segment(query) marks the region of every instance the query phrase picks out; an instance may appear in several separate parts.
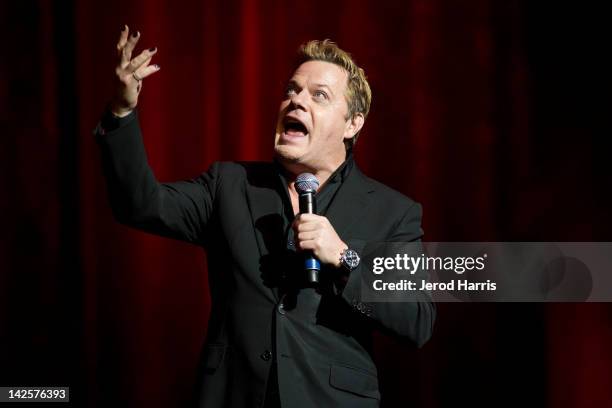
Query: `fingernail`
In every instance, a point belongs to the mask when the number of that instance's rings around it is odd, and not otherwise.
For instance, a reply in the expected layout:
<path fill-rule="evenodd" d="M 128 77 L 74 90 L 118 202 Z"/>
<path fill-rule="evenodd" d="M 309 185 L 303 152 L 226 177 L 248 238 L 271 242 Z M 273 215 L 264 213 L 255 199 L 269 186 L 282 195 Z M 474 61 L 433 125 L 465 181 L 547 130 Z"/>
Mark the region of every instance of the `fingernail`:
<path fill-rule="evenodd" d="M 139 36 L 139 32 L 137 31 L 136 31 L 132 33 L 132 37 L 135 38 Z"/>
<path fill-rule="evenodd" d="M 160 66 L 156 64 L 154 64 L 154 66 L 158 71 L 160 68 Z"/>
<path fill-rule="evenodd" d="M 150 47 L 148 51 L 151 52 L 155 52 L 156 51 L 156 47 L 152 47 L 151 49 Z"/>
<path fill-rule="evenodd" d="M 125 23 L 121 28 L 121 32 L 124 32 L 126 28 L 126 27 Z"/>

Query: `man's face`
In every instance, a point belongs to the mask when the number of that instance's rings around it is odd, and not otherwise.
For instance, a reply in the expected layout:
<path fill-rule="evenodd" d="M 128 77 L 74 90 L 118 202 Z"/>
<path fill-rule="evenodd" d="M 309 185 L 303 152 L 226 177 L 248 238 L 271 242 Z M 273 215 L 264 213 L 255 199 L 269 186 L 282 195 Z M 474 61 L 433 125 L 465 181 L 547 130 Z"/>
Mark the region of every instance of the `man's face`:
<path fill-rule="evenodd" d="M 340 67 L 332 63 L 320 61 L 308 61 L 299 66 L 289 81 L 284 98 L 280 106 L 275 138 L 275 152 L 278 159 L 284 164 L 300 171 L 304 169 L 315 170 L 334 170 L 345 158 L 344 138 L 352 138 L 362 125 L 356 128 L 355 121 L 347 119 L 348 105 L 345 97 L 347 86 L 347 73 Z"/>

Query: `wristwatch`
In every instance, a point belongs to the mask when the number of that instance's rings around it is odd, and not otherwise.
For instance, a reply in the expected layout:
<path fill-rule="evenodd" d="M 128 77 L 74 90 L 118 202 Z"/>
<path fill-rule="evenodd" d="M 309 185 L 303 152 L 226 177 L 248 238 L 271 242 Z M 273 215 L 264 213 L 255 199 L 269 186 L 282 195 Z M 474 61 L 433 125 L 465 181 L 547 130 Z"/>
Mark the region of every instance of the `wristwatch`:
<path fill-rule="evenodd" d="M 340 258 L 340 262 L 343 267 L 350 272 L 357 268 L 360 262 L 360 258 L 356 251 L 349 249 L 345 249 L 341 254 Z"/>

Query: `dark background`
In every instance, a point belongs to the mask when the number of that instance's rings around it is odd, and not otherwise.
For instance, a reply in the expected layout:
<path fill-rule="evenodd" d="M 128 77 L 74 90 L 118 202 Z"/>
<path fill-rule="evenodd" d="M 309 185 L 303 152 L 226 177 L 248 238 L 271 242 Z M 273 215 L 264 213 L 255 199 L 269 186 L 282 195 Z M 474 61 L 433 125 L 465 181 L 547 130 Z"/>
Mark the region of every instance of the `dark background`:
<path fill-rule="evenodd" d="M 331 38 L 350 51 L 369 76 L 374 95 L 372 110 L 356 149 L 357 162 L 366 173 L 423 203 L 425 240 L 438 241 L 611 241 L 611 172 L 607 139 L 612 135 L 609 12 L 584 2 L 494 1 L 264 1 L 245 0 L 195 1 L 39 1 L 0 1 L 0 33 L 3 43 L 0 61 L 1 162 L 0 331 L 0 385 L 71 385 L 74 406 L 172 407 L 185 403 L 190 392 L 209 313 L 205 256 L 198 248 L 126 229 L 113 221 L 107 204 L 96 145 L 91 134 L 110 94 L 116 40 L 122 23 L 142 32 L 141 47 L 157 46 L 161 72 L 146 80 L 139 110 L 150 162 L 162 182 L 196 176 L 215 160 L 270 159 L 278 101 L 297 46 L 305 40 Z M 520 406 L 561 407 L 612 407 L 609 387 L 612 376 L 612 307 L 608 304 L 516 304 L 441 304 L 433 338 L 422 350 L 408 349 L 387 338 L 377 338 L 377 358 L 385 407 Z"/>

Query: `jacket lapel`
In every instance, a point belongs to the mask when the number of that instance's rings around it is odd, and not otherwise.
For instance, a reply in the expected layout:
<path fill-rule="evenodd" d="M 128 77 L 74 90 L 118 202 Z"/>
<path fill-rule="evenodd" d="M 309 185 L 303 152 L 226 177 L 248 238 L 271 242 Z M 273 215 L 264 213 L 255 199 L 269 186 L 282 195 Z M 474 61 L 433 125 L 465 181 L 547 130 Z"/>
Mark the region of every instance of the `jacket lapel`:
<path fill-rule="evenodd" d="M 279 180 L 272 164 L 265 163 L 247 164 L 247 177 L 246 196 L 251 216 L 261 262 L 281 251 L 284 247 L 284 235 L 282 213 L 282 201 L 277 191 Z M 270 290 L 276 300 L 278 300 L 277 288 L 266 285 Z M 263 276 L 264 286 L 267 279 Z"/>

